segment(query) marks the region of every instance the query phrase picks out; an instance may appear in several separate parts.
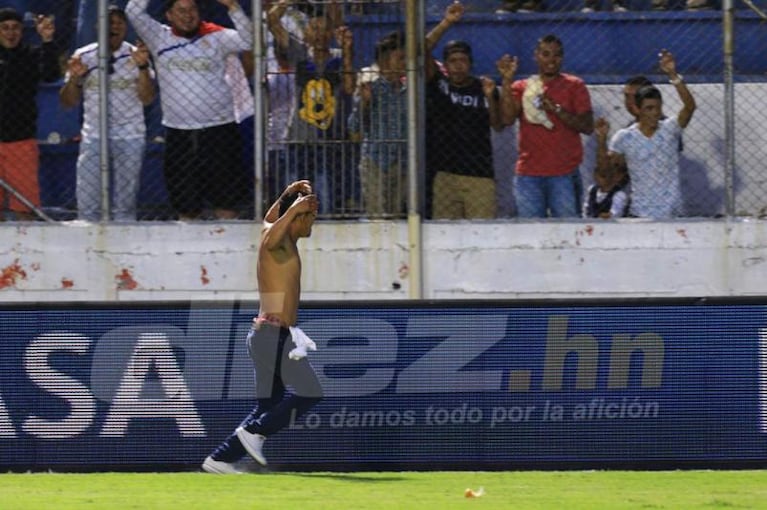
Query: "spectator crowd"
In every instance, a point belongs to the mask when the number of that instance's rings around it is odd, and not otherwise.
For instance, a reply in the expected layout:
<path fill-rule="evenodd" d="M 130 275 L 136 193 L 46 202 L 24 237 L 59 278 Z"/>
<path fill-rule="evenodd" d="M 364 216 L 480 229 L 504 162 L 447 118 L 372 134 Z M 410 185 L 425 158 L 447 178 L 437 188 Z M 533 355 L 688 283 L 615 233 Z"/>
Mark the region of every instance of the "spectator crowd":
<path fill-rule="evenodd" d="M 353 11 L 341 1 L 265 0 L 263 4 L 263 60 L 253 54 L 255 25 L 238 0 L 216 0 L 227 19 L 212 21 L 205 19 L 197 0 L 167 0 L 159 12 L 150 12 L 150 0 L 132 0 L 108 7 L 107 49 L 92 40 L 65 57 L 63 71 L 54 41 L 55 21 L 42 15 L 34 21 L 40 44 L 29 44 L 22 39 L 24 16 L 12 8 L 0 8 L 0 91 L 0 191 L 5 219 L 29 220 L 41 216 L 35 96 L 39 82 L 63 80 L 59 93 L 62 108 L 83 108 L 76 171 L 77 218 L 84 221 L 135 221 L 147 138 L 147 108 L 159 101 L 163 133 L 162 176 L 173 218 L 185 221 L 213 218 L 226 221 L 246 217 L 255 197 L 254 157 L 263 157 L 262 200 L 268 204 L 288 183 L 307 178 L 318 198 L 320 217 L 366 216 L 375 218 L 404 217 L 408 197 L 407 142 L 410 119 L 404 30 L 391 30 L 378 38 L 371 55 L 357 55 L 370 65 L 355 68 L 355 35 L 344 20 Z M 581 77 L 565 72 L 565 43 L 555 34 L 542 34 L 530 49 L 536 73 L 517 77 L 520 60 L 531 56 L 497 54 L 497 79 L 475 74 L 472 42 L 448 37 L 451 28 L 464 20 L 467 6 L 457 0 L 446 5 L 442 17 L 425 36 L 425 101 L 423 192 L 425 217 L 436 219 L 492 219 L 498 217 L 493 135 L 515 125 L 518 134 L 513 189 L 518 218 L 614 218 L 626 216 L 666 218 L 682 215 L 679 168 L 682 134 L 697 107 L 671 52 L 663 49 L 657 61 L 684 105 L 676 115 L 665 117 L 660 90 L 644 77 L 634 77 L 623 85 L 630 122 L 610 136 L 610 124 L 603 118 L 595 119 L 588 87 Z M 254 69 L 263 62 L 264 150 L 254 156 Z M 583 188 L 584 137 L 594 135 L 597 151 L 592 184 Z M 501 11 L 541 10 L 540 2 L 502 2 Z M 101 125 L 101 108 L 107 108 L 106 125 Z M 602 8 L 587 0 L 583 10 Z M 616 0 L 613 10 L 627 8 Z"/>

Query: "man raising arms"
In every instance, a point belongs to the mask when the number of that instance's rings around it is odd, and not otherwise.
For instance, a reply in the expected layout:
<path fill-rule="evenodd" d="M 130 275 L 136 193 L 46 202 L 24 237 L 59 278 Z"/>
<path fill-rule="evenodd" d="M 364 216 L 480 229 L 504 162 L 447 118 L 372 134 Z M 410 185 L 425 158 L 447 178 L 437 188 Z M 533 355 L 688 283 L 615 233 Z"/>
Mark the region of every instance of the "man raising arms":
<path fill-rule="evenodd" d="M 301 262 L 296 242 L 301 238 L 310 236 L 319 205 L 308 180 L 292 182 L 266 213 L 259 246 L 257 272 L 260 308 L 246 340 L 248 349 L 255 368 L 257 405 L 232 434 L 205 459 L 202 468 L 209 473 L 227 474 L 239 472 L 233 464 L 247 453 L 263 466 L 267 463 L 262 451 L 264 440 L 287 426 L 291 418 L 301 416 L 322 399 L 322 389 L 313 369 L 306 358 L 306 349 L 315 349 L 314 343 L 296 326 L 300 295 Z M 293 393 L 286 393 L 286 386 L 293 388 Z"/>
<path fill-rule="evenodd" d="M 665 219 L 684 215 L 679 160 L 679 141 L 682 131 L 689 123 L 697 106 L 694 97 L 677 71 L 675 58 L 670 51 L 663 49 L 659 54 L 659 66 L 676 90 L 682 105 L 676 117 L 667 118 L 663 113 L 663 102 L 660 90 L 652 85 L 641 86 L 634 95 L 639 121 L 615 133 L 607 146 L 609 125 L 604 118 L 597 121 L 597 165 L 602 168 L 612 165 L 619 167 L 626 166 L 630 169 L 632 186 L 630 212 L 632 216 Z"/>
<path fill-rule="evenodd" d="M 579 194 L 581 185 L 579 167 L 583 157 L 581 134 L 591 134 L 595 128 L 590 96 L 584 81 L 575 75 L 561 72 L 564 55 L 564 45 L 557 36 L 550 34 L 540 38 L 533 53 L 539 73 L 522 80 L 513 80 L 517 67 L 517 57 L 503 56 L 497 64 L 503 80 L 501 106 L 505 125 L 512 125 L 518 118 L 520 123 L 518 141 L 519 155 L 515 171 L 515 197 L 519 218 L 576 217 L 580 206 Z"/>
<path fill-rule="evenodd" d="M 168 24 L 162 24 L 151 17 L 147 11 L 149 0 L 129 0 L 125 11 L 136 31 L 153 55 L 158 77 L 166 140 L 163 167 L 169 199 L 180 220 L 199 220 L 204 208 L 212 208 L 216 219 L 237 219 L 239 205 L 244 199 L 243 194 L 245 174 L 242 163 L 242 140 L 237 121 L 245 117 L 250 94 L 239 58 L 241 53 L 252 48 L 252 24 L 236 0 L 218 0 L 226 9 L 235 29 L 226 28 L 201 19 L 197 0 L 166 0 L 164 14 Z"/>

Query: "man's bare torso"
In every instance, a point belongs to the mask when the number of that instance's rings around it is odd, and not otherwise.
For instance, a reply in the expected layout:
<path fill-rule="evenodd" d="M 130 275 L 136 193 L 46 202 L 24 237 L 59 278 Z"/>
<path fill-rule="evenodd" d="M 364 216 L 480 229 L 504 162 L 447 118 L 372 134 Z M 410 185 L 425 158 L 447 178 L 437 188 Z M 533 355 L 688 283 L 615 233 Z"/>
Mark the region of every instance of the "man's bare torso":
<path fill-rule="evenodd" d="M 282 326 L 291 326 L 296 325 L 300 294 L 301 263 L 296 244 L 287 238 L 278 248 L 271 250 L 265 249 L 262 244 L 259 248 L 257 274 L 260 302 L 259 316 L 278 318 Z"/>

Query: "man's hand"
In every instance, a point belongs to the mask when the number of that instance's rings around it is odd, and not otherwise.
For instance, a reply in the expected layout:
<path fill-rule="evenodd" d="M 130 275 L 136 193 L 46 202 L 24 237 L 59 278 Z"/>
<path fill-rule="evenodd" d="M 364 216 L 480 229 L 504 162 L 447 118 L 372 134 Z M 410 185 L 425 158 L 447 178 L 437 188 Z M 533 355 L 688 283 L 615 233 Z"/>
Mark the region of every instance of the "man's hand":
<path fill-rule="evenodd" d="M 540 104 L 541 109 L 547 112 L 551 113 L 555 113 L 557 108 L 557 103 L 544 94 L 540 94 Z"/>
<path fill-rule="evenodd" d="M 342 48 L 345 53 L 351 51 L 353 47 L 354 38 L 353 37 L 353 33 L 350 28 L 344 25 L 339 27 L 335 29 L 334 33 L 338 46 Z"/>
<path fill-rule="evenodd" d="M 674 57 L 672 53 L 666 49 L 662 49 L 659 55 L 659 65 L 660 69 L 670 77 L 675 76 L 676 74 L 676 66 Z"/>
<path fill-rule="evenodd" d="M 148 49 L 143 41 L 137 41 L 136 45 L 136 49 L 131 51 L 131 57 L 136 65 L 139 66 L 147 65 L 149 62 L 149 53 Z"/>
<path fill-rule="evenodd" d="M 300 181 L 295 181 L 287 186 L 283 194 L 284 195 L 290 195 L 296 193 L 300 193 L 304 195 L 310 195 L 313 193 L 310 181 L 308 180 L 298 180 Z"/>
<path fill-rule="evenodd" d="M 295 210 L 297 214 L 310 213 L 317 214 L 319 209 L 319 202 L 317 196 L 313 194 L 308 195 L 303 195 L 299 196 L 289 209 Z"/>
<path fill-rule="evenodd" d="M 496 96 L 494 96 L 496 89 L 496 84 L 494 80 L 486 76 L 481 76 L 480 79 L 482 86 L 483 92 L 486 97 L 491 100 Z"/>
<path fill-rule="evenodd" d="M 290 5 L 290 2 L 286 0 L 279 0 L 279 1 L 272 3 L 267 12 L 268 17 L 270 17 L 274 20 L 279 20 L 285 13 Z"/>
<path fill-rule="evenodd" d="M 501 76 L 504 81 L 513 81 L 515 75 L 517 71 L 518 65 L 518 58 L 515 56 L 513 57 L 507 54 L 505 54 L 496 62 L 496 66 Z"/>
<path fill-rule="evenodd" d="M 55 32 L 55 25 L 53 16 L 46 16 L 41 14 L 36 17 L 35 24 L 37 32 L 41 38 L 44 43 L 51 42 L 53 39 Z"/>
<path fill-rule="evenodd" d="M 458 22 L 462 17 L 465 11 L 463 4 L 459 0 L 455 0 L 454 2 L 447 6 L 445 11 L 444 20 L 451 24 Z"/>
<path fill-rule="evenodd" d="M 78 80 L 83 77 L 87 73 L 88 69 L 79 56 L 73 56 L 68 60 L 67 65 L 67 71 L 72 79 L 73 78 Z"/>
<path fill-rule="evenodd" d="M 594 131 L 596 136 L 600 139 L 606 139 L 608 135 L 610 126 L 608 121 L 603 117 L 601 117 L 595 120 Z"/>

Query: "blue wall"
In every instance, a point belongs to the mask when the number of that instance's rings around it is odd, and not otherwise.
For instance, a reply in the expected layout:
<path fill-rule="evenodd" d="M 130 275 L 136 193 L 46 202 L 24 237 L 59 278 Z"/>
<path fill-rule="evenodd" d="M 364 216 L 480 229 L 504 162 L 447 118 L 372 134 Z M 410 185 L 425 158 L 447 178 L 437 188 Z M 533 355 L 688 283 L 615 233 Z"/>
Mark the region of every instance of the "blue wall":
<path fill-rule="evenodd" d="M 627 76 L 638 74 L 658 74 L 657 55 L 661 48 L 673 50 L 680 68 L 692 82 L 723 82 L 722 12 L 716 11 L 690 12 L 683 11 L 614 13 L 610 12 L 584 13 L 572 12 L 491 15 L 487 14 L 468 14 L 444 36 L 443 43 L 451 39 L 464 39 L 472 44 L 475 58 L 475 71 L 479 74 L 495 74 L 495 61 L 504 53 L 518 56 L 520 60 L 519 76 L 536 72 L 532 55 L 537 39 L 549 33 L 559 35 L 565 46 L 564 70 L 580 75 L 590 83 L 619 83 Z M 766 46 L 763 26 L 757 16 L 749 11 L 739 11 L 735 31 L 735 64 L 737 78 L 749 79 L 756 75 L 763 80 L 765 67 L 762 57 Z M 355 38 L 355 56 L 360 65 L 372 59 L 375 39 L 397 27 L 397 20 L 391 17 L 367 16 L 349 20 L 356 34 L 364 33 L 369 35 Z M 439 19 L 431 16 L 427 27 L 433 26 Z M 441 44 L 434 53 L 437 58 L 441 55 Z"/>
<path fill-rule="evenodd" d="M 767 320 L 765 301 L 644 301 L 636 302 L 527 303 L 523 302 L 452 303 L 436 306 L 421 303 L 307 304 L 298 323 L 316 342 L 319 350 L 309 355 L 325 391 L 325 401 L 265 443 L 267 457 L 283 469 L 306 467 L 333 471 L 364 466 L 382 469 L 486 468 L 592 466 L 666 467 L 767 462 L 767 366 L 764 361 Z M 4 343 L 0 363 L 0 469 L 67 469 L 82 470 L 154 468 L 171 465 L 194 469 L 254 405 L 251 364 L 243 342 L 257 303 L 211 304 L 172 303 L 164 305 L 15 306 L 0 311 Z"/>

